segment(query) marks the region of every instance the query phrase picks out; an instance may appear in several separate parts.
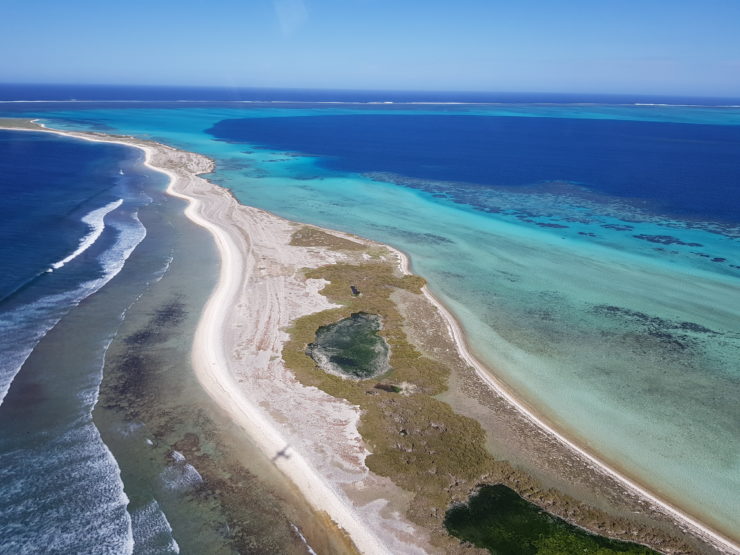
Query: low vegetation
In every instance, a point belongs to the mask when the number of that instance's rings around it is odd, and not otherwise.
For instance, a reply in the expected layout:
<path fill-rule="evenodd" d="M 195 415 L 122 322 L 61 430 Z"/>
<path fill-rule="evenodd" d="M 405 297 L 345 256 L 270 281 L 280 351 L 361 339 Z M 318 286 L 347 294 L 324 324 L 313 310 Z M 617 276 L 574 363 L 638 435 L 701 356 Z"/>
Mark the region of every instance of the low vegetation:
<path fill-rule="evenodd" d="M 390 295 L 400 289 L 420 294 L 425 282 L 422 277 L 399 274 L 388 251 L 379 252 L 377 247 L 369 247 L 374 251 L 362 260 L 355 255 L 353 263 L 341 263 L 305 270 L 305 278 L 327 280 L 322 294 L 340 307 L 301 317 L 289 330 L 290 340 L 284 345 L 283 358 L 303 384 L 317 387 L 335 397 L 344 399 L 361 408 L 362 416 L 359 429 L 371 452 L 365 463 L 376 474 L 390 478 L 395 484 L 414 494 L 407 516 L 413 521 L 432 531 L 432 542 L 451 552 L 465 547 L 447 534 L 444 524 L 445 514 L 455 502 L 464 499 L 481 484 L 507 483 L 519 490 L 532 488 L 532 480 L 503 461 L 496 461 L 485 448 L 485 432 L 477 421 L 456 413 L 436 396 L 446 390 L 449 371 L 443 364 L 424 356 L 408 340 L 403 327 L 404 320 Z M 390 347 L 390 369 L 386 374 L 365 380 L 348 379 L 323 371 L 306 352 L 308 345 L 315 341 L 317 330 L 360 312 L 379 315 L 384 323 L 380 332 Z M 321 246 L 358 253 L 363 245 L 310 228 L 302 228 L 294 234 L 292 245 Z M 354 295 L 351 286 L 362 294 Z"/>
<path fill-rule="evenodd" d="M 348 250 L 352 251 L 365 250 L 366 246 L 360 243 L 334 235 L 325 232 L 316 228 L 305 226 L 293 233 L 291 240 L 291 244 L 297 246 L 304 246 L 308 247 L 312 246 L 325 247 L 334 250 Z"/>

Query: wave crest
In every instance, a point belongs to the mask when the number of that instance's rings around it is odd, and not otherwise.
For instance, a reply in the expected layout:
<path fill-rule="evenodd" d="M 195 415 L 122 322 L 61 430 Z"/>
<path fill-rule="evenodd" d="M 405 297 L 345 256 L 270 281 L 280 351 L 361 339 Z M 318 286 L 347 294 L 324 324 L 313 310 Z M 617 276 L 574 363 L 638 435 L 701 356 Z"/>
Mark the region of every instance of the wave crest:
<path fill-rule="evenodd" d="M 119 199 L 102 207 L 92 211 L 83 217 L 81 221 L 89 226 L 90 230 L 85 236 L 80 239 L 78 247 L 68 256 L 52 264 L 50 269 L 55 270 L 60 268 L 80 255 L 93 245 L 101 235 L 105 228 L 104 219 L 106 215 L 119 207 L 123 204 L 123 199 Z"/>

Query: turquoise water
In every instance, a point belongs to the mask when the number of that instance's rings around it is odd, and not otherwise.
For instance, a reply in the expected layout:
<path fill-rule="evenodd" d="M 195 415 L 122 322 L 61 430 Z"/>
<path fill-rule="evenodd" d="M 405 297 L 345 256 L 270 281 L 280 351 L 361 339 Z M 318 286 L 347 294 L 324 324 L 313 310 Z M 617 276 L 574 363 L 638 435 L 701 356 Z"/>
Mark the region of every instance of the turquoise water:
<path fill-rule="evenodd" d="M 370 107 L 294 108 L 89 108 L 42 113 L 54 126 L 130 133 L 212 156 L 218 163 L 212 180 L 231 189 L 241 201 L 293 219 L 345 230 L 392 244 L 410 254 L 414 270 L 429 280 L 430 289 L 451 308 L 463 325 L 473 351 L 522 397 L 595 453 L 729 535 L 736 534 L 740 480 L 740 427 L 736 401 L 740 393 L 738 363 L 740 350 L 737 227 L 712 221 L 682 220 L 618 198 L 587 194 L 577 187 L 499 188 L 484 199 L 499 208 L 497 212 L 482 212 L 479 203 L 442 194 L 432 186 L 406 186 L 398 176 L 372 176 L 329 170 L 315 158 L 216 140 L 205 131 L 224 118 L 368 113 Z M 393 114 L 465 113 L 472 116 L 497 115 L 740 125 L 740 109 L 674 107 L 520 106 L 461 108 L 392 109 Z M 536 225 L 568 221 L 568 228 Z M 521 218 L 524 209 L 533 217 Z"/>

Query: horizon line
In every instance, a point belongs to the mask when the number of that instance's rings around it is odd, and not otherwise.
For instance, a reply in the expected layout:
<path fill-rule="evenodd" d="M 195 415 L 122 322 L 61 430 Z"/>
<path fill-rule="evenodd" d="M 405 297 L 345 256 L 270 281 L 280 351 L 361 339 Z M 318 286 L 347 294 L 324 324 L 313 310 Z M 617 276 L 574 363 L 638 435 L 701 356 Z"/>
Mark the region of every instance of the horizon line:
<path fill-rule="evenodd" d="M 562 91 L 493 90 L 447 89 L 375 88 L 312 87 L 286 86 L 218 85 L 155 84 L 105 83 L 34 82 L 12 81 L 14 82 L 0 81 L 0 86 L 81 87 L 106 88 L 194 90 L 276 91 L 311 92 L 378 93 L 433 94 L 488 95 L 509 95 L 572 96 L 582 95 L 587 96 L 618 97 L 646 97 L 724 99 L 740 100 L 740 95 L 709 94 L 705 93 L 627 92 Z"/>

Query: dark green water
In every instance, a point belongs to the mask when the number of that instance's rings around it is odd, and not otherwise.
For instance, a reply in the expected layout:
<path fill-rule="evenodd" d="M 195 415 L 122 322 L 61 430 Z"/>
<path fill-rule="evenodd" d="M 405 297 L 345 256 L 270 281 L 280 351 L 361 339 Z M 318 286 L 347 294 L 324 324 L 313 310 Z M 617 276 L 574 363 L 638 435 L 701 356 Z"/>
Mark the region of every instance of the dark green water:
<path fill-rule="evenodd" d="M 380 316 L 360 312 L 330 325 L 320 327 L 317 331 L 315 342 L 309 345 L 307 351 L 320 367 L 329 372 L 347 375 L 354 378 L 366 379 L 389 371 L 389 348 L 385 340 L 377 333 L 381 328 Z"/>
<path fill-rule="evenodd" d="M 591 534 L 547 513 L 535 505 L 525 500 L 505 485 L 483 486 L 466 504 L 453 507 L 446 513 L 445 526 L 451 535 L 497 554 L 506 555 L 547 555 L 584 553 L 605 555 L 615 553 L 652 554 L 652 550 L 639 545 L 609 539 Z"/>

